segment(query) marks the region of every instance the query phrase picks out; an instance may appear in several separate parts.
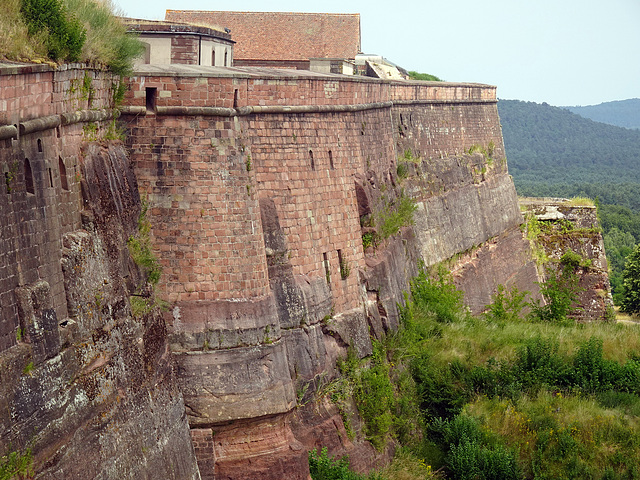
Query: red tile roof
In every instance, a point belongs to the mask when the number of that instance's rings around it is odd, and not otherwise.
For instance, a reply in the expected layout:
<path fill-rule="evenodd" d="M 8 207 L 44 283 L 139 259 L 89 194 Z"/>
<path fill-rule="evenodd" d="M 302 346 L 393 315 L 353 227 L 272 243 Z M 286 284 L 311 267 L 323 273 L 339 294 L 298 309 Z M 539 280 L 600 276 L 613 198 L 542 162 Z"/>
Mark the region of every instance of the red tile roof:
<path fill-rule="evenodd" d="M 213 25 L 231 29 L 231 38 L 237 42 L 234 48 L 234 58 L 241 60 L 307 60 L 311 58 L 334 58 L 353 59 L 360 50 L 360 14 L 296 13 L 270 12 L 236 12 L 180 10 L 166 10 L 165 21 Z"/>

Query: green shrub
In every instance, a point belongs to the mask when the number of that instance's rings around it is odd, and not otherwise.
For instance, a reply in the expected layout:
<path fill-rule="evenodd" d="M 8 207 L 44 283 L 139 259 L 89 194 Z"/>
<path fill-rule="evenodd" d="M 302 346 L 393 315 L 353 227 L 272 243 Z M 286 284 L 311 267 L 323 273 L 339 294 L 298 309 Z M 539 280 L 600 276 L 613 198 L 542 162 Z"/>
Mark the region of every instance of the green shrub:
<path fill-rule="evenodd" d="M 438 364 L 426 353 L 414 358 L 411 362 L 411 372 L 415 381 L 421 409 L 427 420 L 438 418 L 451 418 L 458 414 L 471 397 L 471 393 L 465 388 L 465 384 L 460 377 L 456 376 L 450 365 L 444 366 Z"/>
<path fill-rule="evenodd" d="M 8 480 L 16 478 L 30 478 L 33 474 L 33 459 L 31 449 L 28 448 L 22 453 L 14 451 L 4 455 L 0 456 L 0 480 Z"/>
<path fill-rule="evenodd" d="M 372 246 L 375 247 L 377 243 L 377 241 L 376 234 L 372 232 L 367 232 L 362 235 L 362 240 L 363 248 L 365 251 L 368 247 Z"/>
<path fill-rule="evenodd" d="M 414 80 L 429 81 L 444 81 L 434 75 L 425 73 L 420 73 L 416 71 L 409 71 L 408 74 L 410 79 Z"/>
<path fill-rule="evenodd" d="M 312 480 L 382 480 L 382 477 L 375 473 L 368 475 L 360 475 L 350 470 L 348 459 L 344 457 L 340 459 L 333 457 L 328 457 L 327 448 L 323 447 L 319 455 L 316 449 L 309 452 L 309 467 Z"/>
<path fill-rule="evenodd" d="M 63 3 L 59 0 L 22 0 L 21 12 L 28 28 L 29 35 L 33 36 L 45 34 L 49 57 L 54 60 L 79 61 L 81 54 L 86 38 L 86 30 L 75 16 L 71 15 Z"/>
<path fill-rule="evenodd" d="M 546 281 L 539 284 L 541 293 L 546 302 L 543 304 L 538 300 L 531 302 L 527 305 L 531 308 L 531 313 L 530 318 L 540 321 L 557 323 L 565 321 L 580 290 L 578 286 L 579 278 L 574 272 L 574 266 L 570 264 L 561 265 L 559 269 L 555 269 L 551 267 L 546 267 Z"/>
<path fill-rule="evenodd" d="M 438 322 L 447 323 L 454 322 L 464 317 L 466 312 L 463 302 L 463 293 L 456 288 L 451 277 L 443 268 L 439 268 L 435 278 L 430 277 L 424 269 L 411 283 L 411 291 L 415 309 L 425 313 L 429 313 L 433 314 Z"/>
<path fill-rule="evenodd" d="M 151 225 L 147 217 L 149 205 L 147 201 L 143 199 L 142 207 L 138 222 L 138 237 L 129 237 L 128 244 L 130 253 L 135 263 L 143 269 L 147 277 L 147 281 L 155 286 L 159 281 L 162 272 L 162 268 L 157 258 L 152 250 L 150 235 Z"/>
<path fill-rule="evenodd" d="M 485 316 L 488 320 L 500 323 L 508 321 L 519 321 L 523 308 L 526 306 L 525 297 L 530 293 L 526 291 L 520 292 L 516 286 L 513 286 L 510 291 L 506 291 L 505 285 L 498 285 L 496 293 L 492 297 L 492 303 L 486 306 L 485 311 Z"/>
<path fill-rule="evenodd" d="M 393 386 L 389 377 L 389 367 L 386 357 L 386 352 L 383 345 L 377 341 L 373 341 L 373 350 L 369 368 L 362 368 L 355 374 L 354 397 L 359 413 L 365 423 L 365 433 L 368 440 L 378 449 L 383 448 L 391 430 L 393 419 L 392 411 L 395 406 L 395 396 Z"/>
<path fill-rule="evenodd" d="M 142 43 L 133 35 L 126 33 L 126 27 L 114 13 L 113 4 L 108 0 L 101 1 L 91 0 L 4 0 L 3 5 L 3 13 L 0 17 L 0 57 L 21 61 L 50 59 L 58 62 L 73 61 L 81 61 L 96 65 L 102 65 L 117 74 L 124 75 L 130 72 L 133 59 L 145 51 Z"/>
<path fill-rule="evenodd" d="M 485 365 L 476 365 L 471 368 L 465 378 L 466 383 L 473 392 L 479 394 L 483 394 L 489 397 L 499 396 L 515 400 L 521 395 L 521 391 L 523 387 L 522 382 L 514 368 L 509 364 L 505 362 L 504 364 L 497 362 L 494 358 L 490 358 Z"/>
<path fill-rule="evenodd" d="M 638 244 L 626 259 L 624 271 L 622 275 L 621 311 L 631 314 L 635 314 L 640 313 L 640 244 Z"/>
<path fill-rule="evenodd" d="M 514 453 L 500 444 L 491 445 L 495 441 L 482 430 L 480 423 L 474 418 L 461 414 L 450 420 L 435 422 L 433 429 L 438 432 L 441 441 L 447 451 L 445 461 L 453 479 L 466 480 L 475 480 L 479 479 L 492 480 L 506 480 L 523 478 Z"/>
<path fill-rule="evenodd" d="M 399 161 L 397 165 L 396 171 L 397 175 L 400 179 L 404 179 L 405 178 L 409 175 L 409 169 L 407 163 L 403 161 Z"/>
<path fill-rule="evenodd" d="M 73 11 L 86 28 L 86 42 L 82 54 L 84 60 L 93 63 L 99 63 L 104 65 L 111 71 L 118 75 L 128 75 L 131 71 L 132 61 L 144 51 L 144 47 L 137 37 L 127 33 L 126 27 L 119 18 L 114 15 L 113 6 L 109 1 L 99 2 L 92 0 L 66 0 L 69 10 Z"/>
<path fill-rule="evenodd" d="M 379 235 L 384 239 L 396 234 L 403 227 L 413 224 L 413 213 L 416 211 L 417 207 L 413 199 L 403 193 L 398 198 L 393 204 L 389 205 L 378 215 L 377 222 Z"/>
<path fill-rule="evenodd" d="M 556 385 L 558 379 L 565 369 L 563 360 L 559 357 L 558 352 L 559 346 L 557 342 L 552 339 L 537 337 L 527 341 L 517 351 L 517 357 L 512 368 L 514 377 L 518 378 L 524 388 L 534 392 L 543 386 L 548 385 Z"/>

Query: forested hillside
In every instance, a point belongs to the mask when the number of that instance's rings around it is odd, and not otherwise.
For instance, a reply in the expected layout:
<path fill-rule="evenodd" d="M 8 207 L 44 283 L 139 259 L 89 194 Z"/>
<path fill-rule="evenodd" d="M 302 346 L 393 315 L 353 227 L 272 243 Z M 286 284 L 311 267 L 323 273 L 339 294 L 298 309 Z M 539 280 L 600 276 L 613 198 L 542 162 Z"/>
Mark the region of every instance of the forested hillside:
<path fill-rule="evenodd" d="M 563 107 L 574 113 L 586 118 L 599 122 L 605 123 L 622 127 L 640 129 L 640 98 L 601 103 L 600 105 L 583 106 Z"/>
<path fill-rule="evenodd" d="M 612 272 L 611 279 L 615 299 L 620 294 L 621 276 L 625 258 L 636 243 L 640 243 L 640 130 L 632 130 L 592 121 L 562 108 L 522 101 L 500 100 L 498 104 L 509 167 L 519 195 L 524 196 L 556 196 L 563 197 L 586 196 L 597 200 L 600 206 L 599 213 L 605 236 L 605 245 Z"/>

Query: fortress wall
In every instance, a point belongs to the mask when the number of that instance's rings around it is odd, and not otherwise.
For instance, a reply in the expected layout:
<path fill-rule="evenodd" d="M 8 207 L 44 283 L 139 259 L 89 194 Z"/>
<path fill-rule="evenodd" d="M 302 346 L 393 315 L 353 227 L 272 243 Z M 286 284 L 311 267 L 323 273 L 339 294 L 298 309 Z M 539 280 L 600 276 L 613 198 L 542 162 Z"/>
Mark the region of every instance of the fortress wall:
<path fill-rule="evenodd" d="M 54 310 L 59 318 L 65 318 L 68 312 L 60 263 L 63 235 L 80 227 L 80 211 L 82 207 L 80 181 L 80 146 L 84 139 L 82 124 L 62 124 L 60 114 L 93 107 L 98 108 L 107 107 L 112 97 L 112 81 L 110 77 L 97 75 L 93 70 L 64 67 L 54 72 L 47 66 L 3 67 L 0 71 L 0 113 L 0 127 L 16 125 L 15 133 L 4 135 L 0 142 L 0 203 L 2 234 L 0 241 L 0 258 L 6 259 L 0 266 L 0 351 L 16 344 L 18 321 L 17 299 L 14 292 L 17 287 L 41 280 L 49 282 Z"/>
<path fill-rule="evenodd" d="M 430 94 L 429 88 L 423 92 L 411 87 L 397 87 L 405 98 L 413 97 L 417 103 L 396 103 L 392 109 L 393 129 L 401 163 L 405 162 L 411 174 L 405 187 L 418 202 L 414 228 L 420 256 L 427 265 L 438 263 L 462 252 L 468 252 L 451 265 L 458 287 L 465 292 L 465 301 L 474 313 L 481 312 L 490 301 L 497 285 L 513 286 L 536 293 L 538 277 L 528 243 L 520 234 L 518 227 L 523 221 L 518 205 L 516 191 L 508 171 L 494 91 L 489 87 L 482 89 L 462 86 L 458 89 L 450 90 L 448 99 L 441 103 L 422 103 Z M 470 154 L 472 147 L 477 150 Z"/>
<path fill-rule="evenodd" d="M 77 64 L 60 65 L 54 72 L 48 65 L 34 65 L 9 67 L 4 65 L 0 70 L 0 125 L 13 124 L 26 120 L 65 113 L 88 108 L 107 108 L 111 104 L 113 97 L 113 85 L 117 80 L 96 70 Z"/>
<path fill-rule="evenodd" d="M 338 251 L 353 269 L 362 268 L 364 260 L 352 177 L 372 170 L 384 184 L 394 177 L 396 166 L 396 143 L 416 151 L 429 148 L 445 158 L 460 151 L 460 145 L 487 144 L 492 140 L 501 148 L 494 87 L 471 84 L 404 84 L 352 77 L 319 76 L 308 72 L 293 74 L 264 70 L 226 69 L 234 78 L 206 67 L 169 77 L 158 74 L 132 77 L 126 102 L 129 107 L 144 107 L 148 90 L 155 88 L 155 107 L 219 107 L 330 106 L 383 104 L 393 98 L 400 105 L 356 112 L 263 114 L 257 109 L 253 114 L 228 117 L 177 116 L 163 114 L 132 117 L 130 143 L 143 192 L 149 192 L 154 214 L 163 218 L 153 230 L 166 268 L 162 287 L 170 301 L 211 300 L 260 297 L 267 294 L 266 263 L 262 262 L 264 250 L 256 216 L 255 200 L 268 197 L 275 205 L 280 226 L 287 242 L 287 258 L 295 276 L 326 278 L 325 255 L 327 259 L 334 312 L 345 311 L 358 305 L 357 279 L 340 279 Z M 213 267 L 209 255 L 225 261 L 236 254 L 232 262 Z M 217 216 L 206 218 L 204 211 L 215 205 Z M 195 179 L 194 172 L 213 177 L 210 182 Z M 233 198 L 236 202 L 231 210 L 225 202 Z M 215 188 L 216 194 L 204 193 L 207 188 Z M 235 156 L 226 168 L 219 160 L 228 161 Z M 242 171 L 250 163 L 255 171 Z M 241 233 L 250 226 L 251 232 Z M 402 126 L 406 134 L 399 135 Z"/>
<path fill-rule="evenodd" d="M 469 84 L 401 84 L 364 79 L 248 69 L 177 69 L 175 76 L 152 74 L 133 77 L 125 109 L 132 157 L 142 190 L 150 196 L 154 243 L 165 268 L 161 287 L 175 306 L 166 317 L 171 329 L 171 343 L 203 477 L 243 470 L 249 457 L 254 472 L 269 471 L 274 479 L 282 468 L 298 471 L 303 453 L 272 454 L 265 443 L 246 444 L 246 436 L 262 437 L 262 427 L 288 419 L 296 402 L 296 391 L 307 391 L 311 399 L 317 375 L 333 375 L 336 358 L 352 345 L 361 357 L 371 352 L 371 337 L 398 325 L 397 309 L 421 258 L 428 266 L 479 245 L 477 256 L 462 265 L 453 265 L 457 283 L 471 293 L 470 303 L 475 312 L 488 303 L 497 283 L 532 283 L 536 269 L 524 260 L 528 249 L 517 227 L 521 221 L 513 185 L 506 168 L 493 87 Z M 360 217 L 392 205 L 402 189 L 418 202 L 414 225 L 370 252 L 363 252 Z M 285 423 L 282 437 L 308 438 L 314 420 L 292 429 Z M 241 275 L 252 271 L 251 283 L 240 288 L 232 287 L 225 275 Z M 235 259 L 226 271 L 213 274 L 212 260 Z M 488 149 L 492 143 L 491 157 L 467 153 L 472 144 Z M 408 163 L 409 175 L 401 179 L 397 172 L 398 161 Z M 342 278 L 338 250 L 351 272 Z M 147 105 L 148 88 L 156 90 L 153 105 Z M 407 162 L 402 156 L 407 148 L 418 158 Z M 208 440 L 213 428 L 213 448 Z"/>
<path fill-rule="evenodd" d="M 395 105 L 393 109 L 393 117 L 400 155 L 409 149 L 415 157 L 428 158 L 442 158 L 461 155 L 475 145 L 487 149 L 492 142 L 494 158 L 504 160 L 505 156 L 504 147 L 496 103 L 484 102 L 466 102 L 464 103 L 449 103 L 418 105 Z"/>
<path fill-rule="evenodd" d="M 251 135 L 251 158 L 256 170 L 256 189 L 259 196 L 271 199 L 275 204 L 281 228 L 287 243 L 288 257 L 295 275 L 326 279 L 332 294 L 334 312 L 343 312 L 356 308 L 360 303 L 359 279 L 357 273 L 364 265 L 357 201 L 355 196 L 354 175 L 370 166 L 388 170 L 390 160 L 394 155 L 388 109 L 376 109 L 363 112 L 295 115 L 254 115 L 247 117 L 247 131 L 256 133 Z M 341 274 L 339 256 L 346 268 Z"/>

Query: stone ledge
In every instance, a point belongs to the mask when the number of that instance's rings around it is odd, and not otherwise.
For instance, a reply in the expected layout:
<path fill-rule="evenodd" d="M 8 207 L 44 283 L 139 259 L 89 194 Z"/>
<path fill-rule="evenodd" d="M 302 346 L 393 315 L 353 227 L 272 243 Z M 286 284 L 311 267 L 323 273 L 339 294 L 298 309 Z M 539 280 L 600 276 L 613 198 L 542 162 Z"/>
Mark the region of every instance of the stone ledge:
<path fill-rule="evenodd" d="M 84 122 L 92 122 L 108 120 L 119 116 L 119 112 L 115 110 L 98 109 L 100 110 L 82 110 L 71 113 L 63 113 L 59 115 L 46 116 L 24 121 L 16 125 L 0 125 L 0 140 L 12 138 L 17 138 L 19 130 L 20 135 L 24 135 L 36 132 L 43 131 L 55 128 L 61 125 L 69 125 Z"/>

